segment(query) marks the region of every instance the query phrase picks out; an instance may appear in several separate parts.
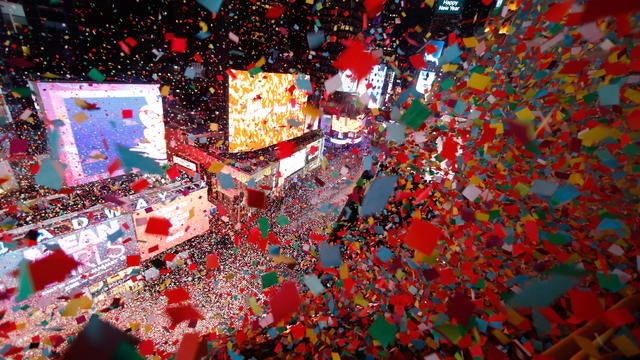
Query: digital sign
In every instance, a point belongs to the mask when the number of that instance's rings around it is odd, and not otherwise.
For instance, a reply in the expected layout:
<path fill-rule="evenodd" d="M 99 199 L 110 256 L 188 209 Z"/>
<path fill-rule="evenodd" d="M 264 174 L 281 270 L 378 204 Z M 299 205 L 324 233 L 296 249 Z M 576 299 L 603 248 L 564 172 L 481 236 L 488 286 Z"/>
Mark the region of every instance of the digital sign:
<path fill-rule="evenodd" d="M 339 116 L 333 115 L 332 117 L 331 130 L 334 131 L 343 133 L 350 132 L 357 132 L 361 131 L 364 127 L 363 122 L 364 115 L 359 115 L 355 118 L 352 118 L 344 116 Z"/>
<path fill-rule="evenodd" d="M 436 9 L 436 13 L 443 14 L 460 14 L 462 11 L 464 3 L 464 0 L 438 0 Z"/>
<path fill-rule="evenodd" d="M 15 286 L 15 278 L 10 274 L 18 269 L 22 260 L 34 261 L 50 254 L 53 249 L 59 248 L 67 254 L 73 257 L 80 265 L 65 281 L 52 284 L 39 292 L 40 297 L 53 303 L 56 297 L 72 295 L 81 291 L 83 287 L 89 286 L 103 280 L 127 267 L 126 258 L 138 254 L 133 223 L 131 215 L 122 215 L 94 225 L 79 226 L 78 230 L 57 237 L 40 239 L 37 245 L 7 252 L 0 257 L 0 278 L 4 286 L 11 287 Z"/>
<path fill-rule="evenodd" d="M 118 157 L 117 149 L 118 145 L 124 146 L 134 152 L 152 159 L 160 165 L 167 163 L 166 146 L 162 102 L 158 84 L 121 84 L 44 82 L 36 81 L 29 84 L 36 95 L 36 103 L 41 106 L 41 111 L 49 124 L 50 138 L 58 139 L 57 144 L 49 143 L 50 150 L 57 153 L 61 162 L 65 164 L 64 177 L 66 186 L 74 186 L 124 174 L 121 169 L 111 173 L 107 169 Z"/>
<path fill-rule="evenodd" d="M 168 249 L 205 232 L 209 229 L 209 212 L 213 206 L 207 201 L 207 188 L 202 188 L 186 194 L 179 195 L 173 199 L 168 199 L 164 202 L 160 202 L 136 211 L 133 215 L 140 253 L 142 260 L 146 260 Z M 159 217 L 167 219 L 171 222 L 168 236 L 146 233 L 146 225 L 150 217 Z"/>
<path fill-rule="evenodd" d="M 279 170 L 282 179 L 286 179 L 291 175 L 305 166 L 306 156 L 306 149 L 303 149 L 296 152 L 290 156 L 286 158 L 280 159 Z"/>
<path fill-rule="evenodd" d="M 307 130 L 311 130 L 314 125 L 315 120 L 305 115 L 304 110 L 307 100 L 307 92 L 297 87 L 297 75 L 291 74 L 269 73 L 260 73 L 252 76 L 248 71 L 232 70 L 229 80 L 229 152 L 242 152 L 260 149 L 303 135 Z"/>

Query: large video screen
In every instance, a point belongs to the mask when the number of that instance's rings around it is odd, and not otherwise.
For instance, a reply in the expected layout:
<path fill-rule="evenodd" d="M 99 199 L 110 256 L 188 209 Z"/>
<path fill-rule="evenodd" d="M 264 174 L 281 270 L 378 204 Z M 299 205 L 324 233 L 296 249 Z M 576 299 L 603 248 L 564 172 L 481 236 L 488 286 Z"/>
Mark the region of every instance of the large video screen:
<path fill-rule="evenodd" d="M 331 130 L 343 133 L 352 132 L 358 132 L 362 130 L 364 126 L 363 121 L 364 115 L 359 115 L 355 118 L 352 118 L 344 116 L 339 116 L 333 115 L 332 117 Z"/>
<path fill-rule="evenodd" d="M 303 111 L 307 101 L 307 92 L 296 86 L 297 74 L 261 73 L 252 76 L 246 71 L 234 70 L 229 79 L 229 152 L 242 152 L 255 150 L 267 147 L 302 135 L 307 129 L 312 127 L 315 120 L 305 115 Z"/>
<path fill-rule="evenodd" d="M 207 231 L 209 227 L 209 213 L 212 207 L 207 198 L 207 189 L 203 188 L 192 192 L 184 196 L 180 196 L 166 203 L 158 203 L 153 205 L 149 208 L 136 211 L 133 215 L 140 253 L 142 260 L 146 260 L 170 248 Z M 155 234 L 146 232 L 147 223 L 150 217 L 159 217 L 167 219 L 171 222 L 168 236 Z"/>
<path fill-rule="evenodd" d="M 57 150 L 61 161 L 67 166 L 64 175 L 66 185 L 73 186 L 123 174 L 121 170 L 109 174 L 108 168 L 118 156 L 117 145 L 122 145 L 139 154 L 151 158 L 161 165 L 167 162 L 165 135 L 162 102 L 158 84 L 118 84 L 43 82 L 37 81 L 30 84 L 36 95 L 37 103 L 41 105 L 47 120 L 54 123 L 49 130 L 59 132 L 59 144 L 49 144 L 53 151 Z"/>
<path fill-rule="evenodd" d="M 131 214 L 115 217 L 94 225 L 81 226 L 90 223 L 86 220 L 74 222 L 79 229 L 73 232 L 50 238 L 45 238 L 39 241 L 37 245 L 21 249 L 8 251 L 0 256 L 0 283 L 7 287 L 14 287 L 16 279 L 11 273 L 18 269 L 22 260 L 34 261 L 48 255 L 51 249 L 59 248 L 82 264 L 63 282 L 55 283 L 50 285 L 38 293 L 46 302 L 52 303 L 56 297 L 72 295 L 81 291 L 83 287 L 89 286 L 104 280 L 127 267 L 126 258 L 138 254 Z"/>

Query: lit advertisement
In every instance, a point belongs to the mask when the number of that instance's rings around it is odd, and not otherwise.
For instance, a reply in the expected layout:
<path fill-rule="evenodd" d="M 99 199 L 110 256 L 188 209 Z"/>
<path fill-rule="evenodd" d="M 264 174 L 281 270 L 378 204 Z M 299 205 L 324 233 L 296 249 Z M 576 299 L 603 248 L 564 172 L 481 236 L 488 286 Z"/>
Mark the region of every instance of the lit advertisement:
<path fill-rule="evenodd" d="M 358 85 L 358 81 L 349 69 L 344 71 L 340 71 L 339 74 L 341 82 L 340 88 L 336 91 L 353 93 L 357 91 Z"/>
<path fill-rule="evenodd" d="M 305 131 L 313 126 L 316 119 L 312 119 L 304 114 L 303 110 L 307 101 L 307 92 L 296 87 L 297 74 L 260 73 L 252 76 L 246 71 L 234 70 L 229 78 L 229 152 L 242 152 L 260 149 L 303 135 Z"/>
<path fill-rule="evenodd" d="M 292 155 L 286 158 L 280 160 L 279 171 L 282 179 L 286 179 L 292 174 L 299 170 L 305 166 L 306 154 L 306 149 L 303 149 L 296 152 Z"/>
<path fill-rule="evenodd" d="M 57 144 L 49 144 L 51 151 L 56 151 L 61 162 L 65 164 L 64 178 L 66 185 L 73 186 L 123 174 L 121 169 L 110 174 L 107 167 L 118 158 L 117 147 L 121 145 L 143 156 L 149 157 L 161 165 L 167 162 L 166 146 L 162 102 L 158 85 L 147 84 L 62 83 L 37 81 L 29 83 L 37 96 L 36 100 L 45 116 L 52 134 L 51 138 L 58 138 Z"/>
<path fill-rule="evenodd" d="M 207 189 L 203 188 L 184 195 L 179 195 L 172 200 L 168 199 L 164 202 L 157 203 L 135 211 L 133 216 L 141 259 L 146 260 L 170 248 L 207 231 L 209 227 L 209 220 L 208 216 L 212 206 L 207 199 Z M 159 217 L 167 219 L 171 222 L 168 236 L 148 233 L 145 232 L 149 217 Z"/>
<path fill-rule="evenodd" d="M 356 119 L 342 116 L 339 117 L 334 114 L 332 117 L 331 130 L 342 133 L 353 132 L 360 132 L 363 128 L 363 121 L 364 115 L 359 115 L 355 118 Z"/>
<path fill-rule="evenodd" d="M 460 14 L 462 11 L 464 3 L 464 0 L 438 0 L 436 7 L 436 13 L 441 14 Z"/>
<path fill-rule="evenodd" d="M 429 40 L 426 46 L 430 48 L 431 49 L 435 48 L 435 51 L 432 51 L 428 53 L 425 50 L 425 61 L 430 62 L 435 62 L 437 66 L 439 61 L 438 59 L 441 57 L 445 46 L 445 42 L 441 40 Z"/>
<path fill-rule="evenodd" d="M 445 47 L 445 42 L 440 40 L 428 40 L 427 45 L 431 51 L 425 51 L 425 55 L 426 67 L 420 71 L 416 83 L 416 90 L 420 93 L 425 94 L 431 89 L 436 79 L 437 75 L 439 60 Z"/>
<path fill-rule="evenodd" d="M 367 106 L 370 108 L 376 108 L 381 107 L 383 95 L 383 88 L 385 84 L 388 69 L 386 65 L 375 65 L 365 81 L 360 82 L 358 85 L 358 94 L 362 95 L 366 93 L 368 95 L 369 99 Z"/>
<path fill-rule="evenodd" d="M 419 74 L 418 78 L 416 82 L 416 89 L 419 93 L 424 94 L 431 89 L 436 78 L 436 72 L 422 70 Z"/>
<path fill-rule="evenodd" d="M 104 280 L 110 276 L 126 268 L 126 257 L 139 254 L 138 253 L 131 214 L 115 217 L 94 225 L 87 225 L 88 222 L 76 222 L 76 231 L 54 237 L 47 236 L 39 237 L 38 244 L 30 247 L 9 251 L 0 256 L 0 277 L 4 286 L 11 287 L 15 286 L 15 278 L 11 273 L 19 268 L 20 263 L 23 259 L 33 261 L 49 255 L 52 249 L 59 248 L 79 262 L 79 267 L 71 273 L 65 281 L 49 285 L 43 290 L 38 293 L 43 299 L 52 301 L 59 296 L 68 296 L 82 291 L 82 288 Z"/>

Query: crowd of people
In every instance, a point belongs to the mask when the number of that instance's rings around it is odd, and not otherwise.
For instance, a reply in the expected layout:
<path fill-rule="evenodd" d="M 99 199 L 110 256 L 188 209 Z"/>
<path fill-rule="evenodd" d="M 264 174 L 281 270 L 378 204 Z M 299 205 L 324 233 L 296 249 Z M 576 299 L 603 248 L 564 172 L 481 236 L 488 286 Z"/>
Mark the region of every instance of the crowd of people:
<path fill-rule="evenodd" d="M 102 309 L 102 318 L 143 339 L 153 340 L 157 354 L 170 354 L 175 352 L 184 334 L 188 332 L 229 334 L 243 325 L 260 318 L 255 312 L 250 311 L 249 298 L 253 298 L 259 309 L 267 306 L 267 293 L 262 290 L 261 278 L 265 273 L 276 272 L 279 282 L 294 281 L 303 292 L 303 276 L 314 271 L 317 261 L 317 243 L 310 238 L 311 234 L 328 235 L 342 208 L 350 191 L 362 170 L 362 158 L 367 150 L 364 146 L 347 149 L 330 149 L 323 166 L 299 175 L 298 180 L 286 182 L 285 197 L 271 198 L 263 209 L 239 206 L 240 214 L 231 214 L 234 210 L 232 200 L 217 202 L 217 211 L 212 214 L 209 231 L 176 246 L 142 264 L 135 280 L 143 285 L 123 293 L 116 308 L 109 308 L 113 298 L 107 294 L 92 304 L 92 311 Z M 64 307 L 64 302 L 39 309 L 27 307 L 12 314 L 9 320 L 29 319 L 22 332 L 34 336 L 68 336 L 80 330 L 84 324 L 73 317 L 55 316 L 55 312 Z M 166 313 L 167 298 L 162 295 L 167 290 L 182 287 L 190 296 L 190 302 L 201 315 L 199 320 L 173 325 Z M 265 217 L 270 225 L 268 243 L 251 238 L 251 230 L 257 227 L 257 219 Z M 218 266 L 209 269 L 206 258 L 211 254 L 217 255 Z M 58 353 L 64 350 L 62 346 L 55 348 Z M 46 313 L 53 316 L 46 320 Z"/>

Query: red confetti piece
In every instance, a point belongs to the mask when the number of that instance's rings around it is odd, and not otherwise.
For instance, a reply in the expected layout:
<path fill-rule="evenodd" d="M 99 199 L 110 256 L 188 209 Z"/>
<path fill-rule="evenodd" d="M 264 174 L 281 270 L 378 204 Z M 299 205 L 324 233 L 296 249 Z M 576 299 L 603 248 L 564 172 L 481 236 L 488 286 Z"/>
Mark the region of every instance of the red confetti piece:
<path fill-rule="evenodd" d="M 366 9 L 367 17 L 372 18 L 376 16 L 381 12 L 383 11 L 385 2 L 387 0 L 365 0 L 364 5 Z"/>
<path fill-rule="evenodd" d="M 171 221 L 167 219 L 162 217 L 149 217 L 145 230 L 145 233 L 151 234 L 169 236 L 169 230 L 172 226 Z"/>
<path fill-rule="evenodd" d="M 108 170 L 110 174 L 112 174 L 122 167 L 122 163 L 120 159 L 118 158 L 117 158 L 108 166 Z"/>
<path fill-rule="evenodd" d="M 262 191 L 251 189 L 249 188 L 245 191 L 247 191 L 247 206 L 254 208 L 257 208 L 264 209 L 266 205 L 266 196 L 264 192 Z"/>
<path fill-rule="evenodd" d="M 172 180 L 173 180 L 179 177 L 180 175 L 180 173 L 177 167 L 175 166 L 173 166 L 166 170 L 166 172 L 168 177 Z"/>
<path fill-rule="evenodd" d="M 293 313 L 297 311 L 301 303 L 301 301 L 296 286 L 294 282 L 289 281 L 282 284 L 282 286 L 270 297 L 270 301 L 274 322 L 277 323 L 289 317 Z"/>
<path fill-rule="evenodd" d="M 176 52 L 182 53 L 186 52 L 187 48 L 187 40 L 186 38 L 174 37 L 171 41 L 171 51 Z"/>
<path fill-rule="evenodd" d="M 169 305 L 183 302 L 190 300 L 191 298 L 188 292 L 182 287 L 178 287 L 177 288 L 166 290 L 164 293 L 165 297 L 167 297 Z"/>
<path fill-rule="evenodd" d="M 430 223 L 420 219 L 415 219 L 411 224 L 405 238 L 405 244 L 410 247 L 424 254 L 431 254 L 437 245 L 438 240 L 441 238 L 442 231 Z"/>
<path fill-rule="evenodd" d="M 43 289 L 50 284 L 64 281 L 71 272 L 78 267 L 79 263 L 72 257 L 68 255 L 62 250 L 57 250 L 42 258 L 29 263 L 29 269 L 34 290 L 38 291 Z"/>
<path fill-rule="evenodd" d="M 145 178 L 141 178 L 130 185 L 133 191 L 137 193 L 145 189 L 151 185 L 148 180 L 146 180 Z"/>
<path fill-rule="evenodd" d="M 277 6 L 273 6 L 267 10 L 267 14 L 266 12 L 265 17 L 267 19 L 276 19 L 280 17 L 283 13 L 287 7 L 278 5 Z"/>
<path fill-rule="evenodd" d="M 217 254 L 208 254 L 207 257 L 206 261 L 206 265 L 207 269 L 214 269 L 219 268 L 219 258 Z"/>
<path fill-rule="evenodd" d="M 350 70 L 354 77 L 358 80 L 360 80 L 368 76 L 372 68 L 379 63 L 378 59 L 372 54 L 362 42 L 353 39 L 345 41 L 345 49 L 337 58 L 332 65 L 342 71 Z"/>
<path fill-rule="evenodd" d="M 165 310 L 167 314 L 171 320 L 173 327 L 183 322 L 188 321 L 192 321 L 199 320 L 203 318 L 201 314 L 191 305 L 187 304 L 188 305 L 180 305 L 176 306 L 166 307 Z"/>
<path fill-rule="evenodd" d="M 128 257 L 127 255 L 126 261 L 127 267 L 132 267 L 139 266 L 140 264 L 141 259 L 140 255 L 129 255 Z"/>

